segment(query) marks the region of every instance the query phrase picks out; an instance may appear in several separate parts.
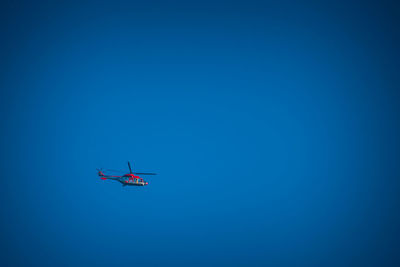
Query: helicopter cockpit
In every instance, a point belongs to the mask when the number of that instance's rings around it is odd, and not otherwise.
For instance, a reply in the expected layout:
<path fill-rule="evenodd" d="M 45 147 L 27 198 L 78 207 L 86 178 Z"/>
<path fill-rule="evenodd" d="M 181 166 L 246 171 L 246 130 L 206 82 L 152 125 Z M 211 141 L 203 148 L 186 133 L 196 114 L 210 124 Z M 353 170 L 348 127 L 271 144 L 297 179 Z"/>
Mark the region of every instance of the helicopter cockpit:
<path fill-rule="evenodd" d="M 138 177 L 127 176 L 123 176 L 122 178 L 123 182 L 131 184 L 137 184 L 141 185 L 140 184 L 144 185 L 145 183 L 145 182 L 142 178 Z"/>

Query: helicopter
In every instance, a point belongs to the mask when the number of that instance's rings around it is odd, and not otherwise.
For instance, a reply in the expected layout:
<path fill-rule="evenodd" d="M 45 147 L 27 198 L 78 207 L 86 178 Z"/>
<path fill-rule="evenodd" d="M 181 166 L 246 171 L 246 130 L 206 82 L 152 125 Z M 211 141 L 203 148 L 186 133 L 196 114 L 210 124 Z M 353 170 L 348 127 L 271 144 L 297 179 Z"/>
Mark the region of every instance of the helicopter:
<path fill-rule="evenodd" d="M 132 172 L 131 166 L 129 161 L 128 160 L 129 173 L 122 176 L 109 175 L 105 175 L 102 170 L 103 169 L 96 169 L 98 170 L 98 174 L 102 180 L 108 180 L 106 179 L 113 180 L 119 182 L 124 186 L 143 186 L 148 185 L 148 182 L 144 181 L 145 180 L 137 175 L 158 175 L 155 173 L 144 173 Z M 110 170 L 108 171 L 112 171 L 114 170 Z"/>

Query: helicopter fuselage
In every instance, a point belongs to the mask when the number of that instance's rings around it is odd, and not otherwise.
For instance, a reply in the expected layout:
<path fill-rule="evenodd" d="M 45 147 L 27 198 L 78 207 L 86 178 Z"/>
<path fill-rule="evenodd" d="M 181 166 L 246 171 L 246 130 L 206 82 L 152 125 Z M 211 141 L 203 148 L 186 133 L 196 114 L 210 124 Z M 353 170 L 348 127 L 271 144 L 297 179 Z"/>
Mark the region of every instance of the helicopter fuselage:
<path fill-rule="evenodd" d="M 106 180 L 108 179 L 120 182 L 123 186 L 128 186 L 126 185 L 133 186 L 143 186 L 148 185 L 148 182 L 144 181 L 144 179 L 139 176 L 133 174 L 152 175 L 156 175 L 156 173 L 140 173 L 132 172 L 132 170 L 129 162 L 128 161 L 128 165 L 130 173 L 126 174 L 122 176 L 110 175 L 105 175 L 102 171 L 102 169 L 98 169 L 98 174 L 102 180 Z"/>

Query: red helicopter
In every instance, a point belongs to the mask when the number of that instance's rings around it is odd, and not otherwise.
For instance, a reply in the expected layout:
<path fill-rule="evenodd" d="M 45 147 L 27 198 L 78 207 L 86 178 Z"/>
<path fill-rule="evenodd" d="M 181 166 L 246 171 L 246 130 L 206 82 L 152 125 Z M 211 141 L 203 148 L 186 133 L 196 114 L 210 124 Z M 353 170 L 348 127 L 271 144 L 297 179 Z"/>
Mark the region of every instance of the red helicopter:
<path fill-rule="evenodd" d="M 156 173 L 142 173 L 132 172 L 131 166 L 129 162 L 128 161 L 128 165 L 130 173 L 126 174 L 122 176 L 109 175 L 105 175 L 102 171 L 102 169 L 98 169 L 98 174 L 102 180 L 108 180 L 106 179 L 114 180 L 119 182 L 124 186 L 130 185 L 131 186 L 143 186 L 148 185 L 148 182 L 144 181 L 141 177 L 135 175 L 135 174 L 140 175 L 156 175 Z M 112 171 L 114 170 L 110 170 L 108 171 Z"/>

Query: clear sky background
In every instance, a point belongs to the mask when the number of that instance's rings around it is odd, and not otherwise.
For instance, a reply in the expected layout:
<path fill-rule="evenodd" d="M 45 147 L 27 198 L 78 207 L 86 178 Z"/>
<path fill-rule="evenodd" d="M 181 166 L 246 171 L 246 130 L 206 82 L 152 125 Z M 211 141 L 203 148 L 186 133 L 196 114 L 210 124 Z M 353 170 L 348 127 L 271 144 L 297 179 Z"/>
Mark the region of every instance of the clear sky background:
<path fill-rule="evenodd" d="M 399 165 L 399 7 L 388 1 L 264 1 L 156 1 L 64 1 L 1 1 L 0 140 L 0 212 L 0 266 L 400 266 Z M 123 187 L 116 182 L 99 180 L 95 168 L 127 169 L 128 159 L 137 171 L 158 172 L 159 176 L 149 177 L 148 187 Z"/>

